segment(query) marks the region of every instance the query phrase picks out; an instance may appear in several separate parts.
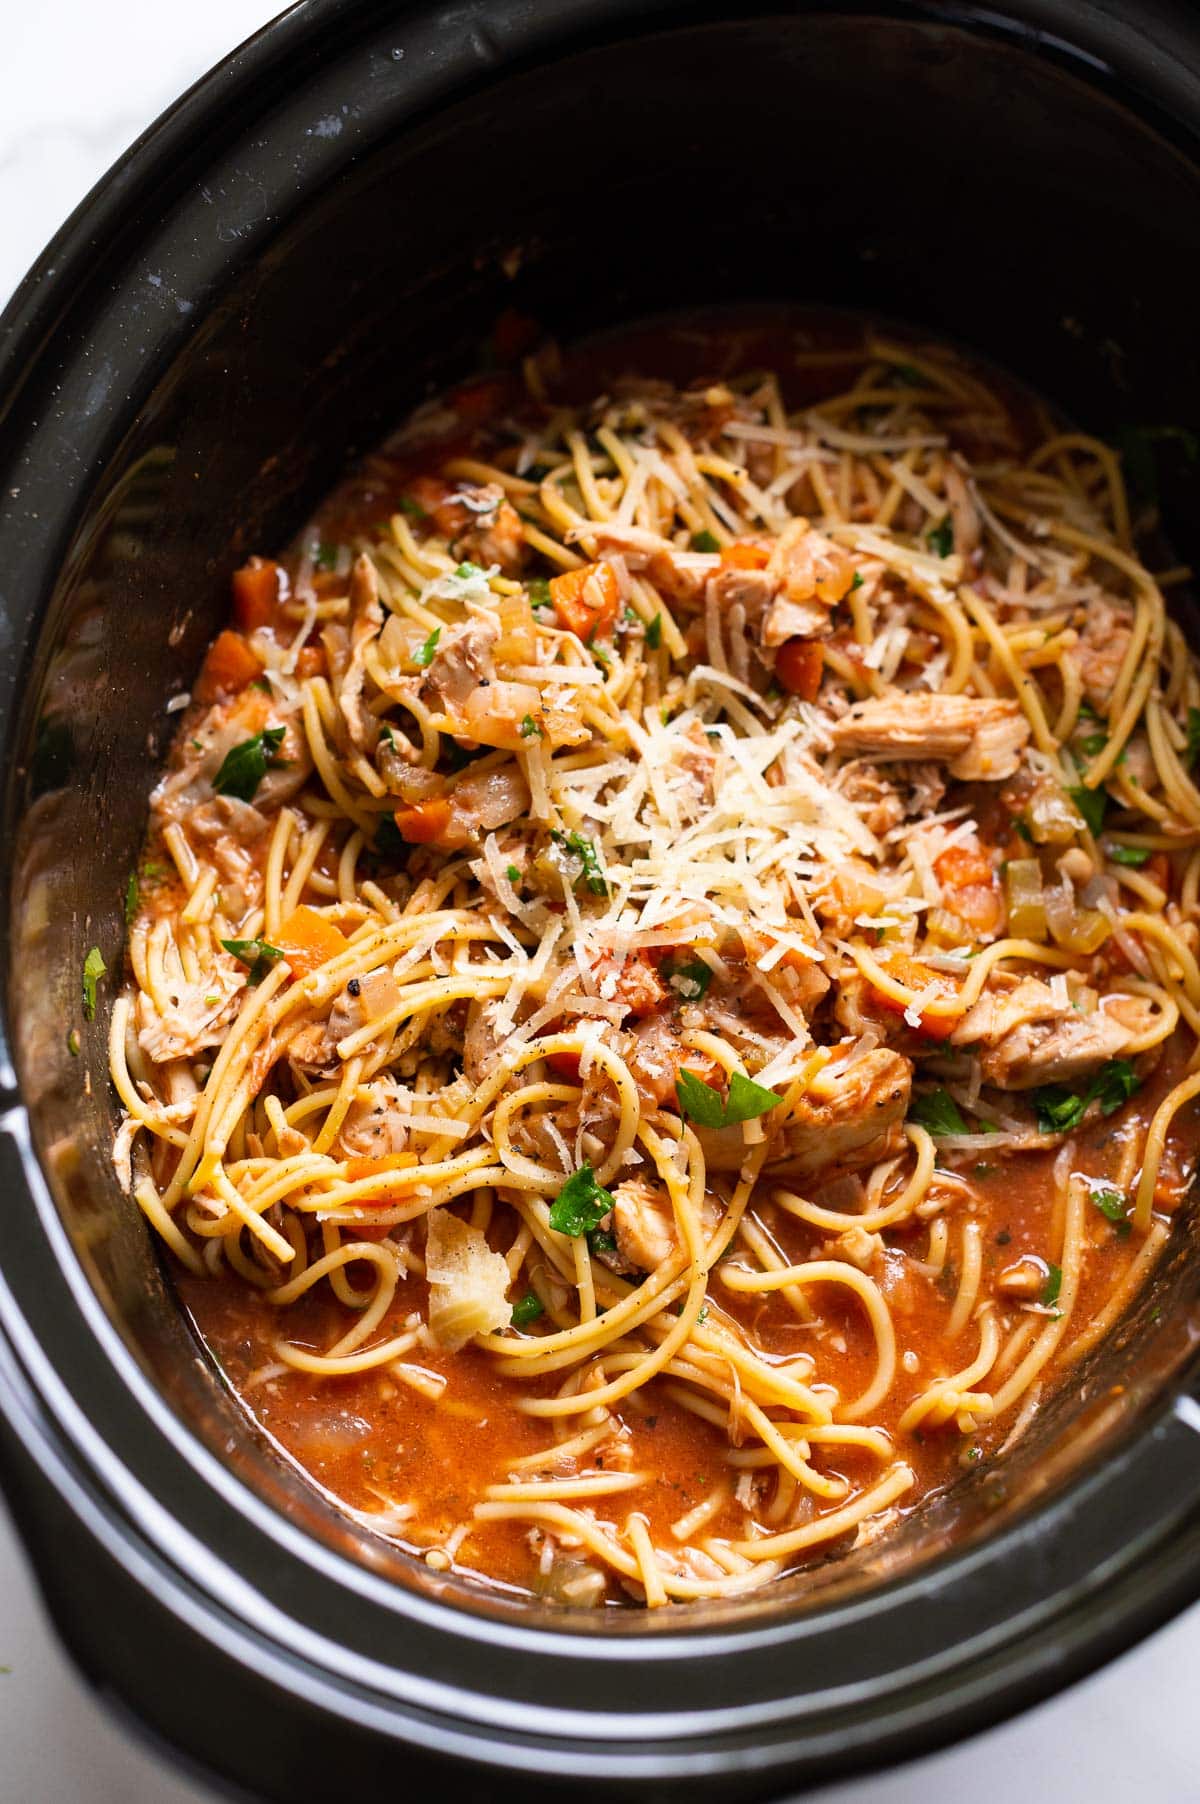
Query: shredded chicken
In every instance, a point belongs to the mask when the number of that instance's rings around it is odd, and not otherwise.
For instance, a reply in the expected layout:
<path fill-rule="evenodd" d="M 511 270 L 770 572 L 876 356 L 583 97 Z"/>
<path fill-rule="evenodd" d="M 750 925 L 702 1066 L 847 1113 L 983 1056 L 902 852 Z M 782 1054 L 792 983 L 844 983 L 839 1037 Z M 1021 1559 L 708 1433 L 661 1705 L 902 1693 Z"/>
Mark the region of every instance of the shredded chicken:
<path fill-rule="evenodd" d="M 951 775 L 960 779 L 997 781 L 1013 775 L 1029 737 L 1029 726 L 1017 703 L 1006 700 L 942 694 L 898 694 L 856 703 L 832 729 L 833 742 L 840 751 L 867 754 L 886 760 L 931 759 L 946 764 Z"/>

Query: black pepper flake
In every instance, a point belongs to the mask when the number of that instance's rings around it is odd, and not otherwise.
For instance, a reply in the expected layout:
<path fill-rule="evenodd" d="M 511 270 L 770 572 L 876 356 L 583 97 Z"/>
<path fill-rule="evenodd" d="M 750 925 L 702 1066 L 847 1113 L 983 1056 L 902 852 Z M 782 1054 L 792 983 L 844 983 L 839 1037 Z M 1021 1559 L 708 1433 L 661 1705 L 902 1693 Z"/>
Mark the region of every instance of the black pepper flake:
<path fill-rule="evenodd" d="M 348 993 L 353 997 L 357 998 L 361 992 L 361 981 L 356 977 L 352 977 L 347 984 Z"/>
<path fill-rule="evenodd" d="M 1012 1236 L 1009 1230 L 1006 1228 L 1000 1231 L 995 1237 L 997 1246 L 1007 1246 L 1011 1241 Z"/>

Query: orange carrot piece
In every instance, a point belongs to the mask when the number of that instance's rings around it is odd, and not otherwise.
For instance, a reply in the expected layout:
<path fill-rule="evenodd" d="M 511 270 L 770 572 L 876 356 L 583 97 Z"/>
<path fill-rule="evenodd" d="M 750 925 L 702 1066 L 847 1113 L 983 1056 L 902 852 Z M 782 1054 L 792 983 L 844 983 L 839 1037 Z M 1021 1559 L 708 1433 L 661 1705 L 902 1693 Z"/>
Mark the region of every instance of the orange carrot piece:
<path fill-rule="evenodd" d="M 989 884 L 993 881 L 994 873 L 991 861 L 982 850 L 964 845 L 950 847 L 934 861 L 935 873 L 940 883 L 951 888 L 980 884 Z"/>
<path fill-rule="evenodd" d="M 752 569 L 765 569 L 770 560 L 770 548 L 758 543 L 747 541 L 736 541 L 721 548 L 720 556 L 721 565 L 725 568 Z"/>
<path fill-rule="evenodd" d="M 262 665 L 242 634 L 227 628 L 219 634 L 209 650 L 195 688 L 196 700 L 209 703 L 221 696 L 239 692 L 249 683 L 262 675 Z"/>
<path fill-rule="evenodd" d="M 427 844 L 437 840 L 449 824 L 450 816 L 450 804 L 445 798 L 436 797 L 394 811 L 395 825 L 403 838 L 410 843 Z"/>
<path fill-rule="evenodd" d="M 248 562 L 233 573 L 232 581 L 234 616 L 242 630 L 248 633 L 273 622 L 282 592 L 281 569 L 276 562 L 253 556 Z"/>
<path fill-rule="evenodd" d="M 299 905 L 281 924 L 274 942 L 287 958 L 294 974 L 298 977 L 306 976 L 345 951 L 349 943 L 342 933 L 314 909 L 306 905 Z"/>
<path fill-rule="evenodd" d="M 608 563 L 592 563 L 551 578 L 549 585 L 550 595 L 560 624 L 565 630 L 572 631 L 585 643 L 596 634 L 609 632 L 616 618 L 619 602 L 619 588 L 615 572 Z"/>
<path fill-rule="evenodd" d="M 888 976 L 919 995 L 932 984 L 936 986 L 938 1002 L 951 1002 L 957 998 L 957 987 L 952 980 L 935 972 L 928 966 L 904 953 L 895 952 L 888 960 L 884 968 Z M 944 1040 L 950 1036 L 961 1018 L 961 1012 L 947 1013 L 922 1011 L 920 1032 L 928 1038 Z M 907 1005 L 872 986 L 872 995 L 877 1004 L 894 1013 L 903 1014 Z"/>

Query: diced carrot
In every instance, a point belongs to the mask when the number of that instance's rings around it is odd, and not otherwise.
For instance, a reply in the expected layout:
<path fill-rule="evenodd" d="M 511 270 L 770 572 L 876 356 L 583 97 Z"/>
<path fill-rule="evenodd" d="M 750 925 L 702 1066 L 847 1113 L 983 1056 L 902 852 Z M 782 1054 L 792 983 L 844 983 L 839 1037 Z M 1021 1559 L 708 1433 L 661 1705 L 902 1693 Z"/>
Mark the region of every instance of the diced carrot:
<path fill-rule="evenodd" d="M 301 681 L 324 673 L 326 666 L 326 658 L 324 648 L 318 644 L 307 644 L 300 649 L 296 662 L 296 675 Z"/>
<path fill-rule="evenodd" d="M 553 1072 L 568 1082 L 577 1083 L 581 1080 L 581 1055 L 576 1052 L 564 1050 L 547 1054 L 546 1063 Z"/>
<path fill-rule="evenodd" d="M 939 1002 L 954 1000 L 957 995 L 957 988 L 950 979 L 936 973 L 928 966 L 904 953 L 895 952 L 883 968 L 889 977 L 919 995 L 933 985 Z M 960 1013 L 933 1013 L 927 1009 L 921 1012 L 920 1032 L 930 1039 L 944 1040 L 950 1036 L 961 1017 Z M 872 994 L 878 1005 L 893 1013 L 903 1014 L 908 1005 L 872 985 Z"/>
<path fill-rule="evenodd" d="M 751 541 L 736 541 L 721 548 L 720 559 L 722 567 L 742 569 L 764 569 L 770 561 L 770 551 L 767 546 Z"/>
<path fill-rule="evenodd" d="M 449 824 L 450 816 L 450 804 L 445 798 L 435 797 L 398 809 L 394 813 L 395 824 L 403 839 L 413 844 L 427 844 L 437 840 Z"/>
<path fill-rule="evenodd" d="M 342 933 L 314 909 L 306 905 L 300 905 L 283 921 L 273 941 L 285 955 L 295 976 L 305 976 L 347 950 L 348 942 Z"/>
<path fill-rule="evenodd" d="M 955 888 L 971 885 L 992 883 L 994 873 L 992 863 L 982 849 L 965 845 L 957 845 L 949 848 L 938 856 L 934 863 L 935 874 L 943 886 Z"/>
<path fill-rule="evenodd" d="M 550 579 L 550 594 L 560 625 L 566 630 L 574 632 L 585 643 L 596 634 L 609 632 L 616 618 L 619 602 L 619 589 L 616 575 L 610 564 L 601 562 L 586 565 Z"/>
<path fill-rule="evenodd" d="M 239 626 L 248 633 L 269 624 L 275 619 L 277 607 L 282 595 L 281 568 L 276 562 L 253 556 L 248 562 L 233 573 L 232 581 L 234 614 Z"/>
<path fill-rule="evenodd" d="M 667 999 L 667 992 L 651 960 L 643 955 L 636 955 L 623 962 L 610 958 L 602 958 L 595 967 L 595 975 L 601 984 L 601 994 L 620 1003 L 637 1019 L 654 1015 Z"/>
<path fill-rule="evenodd" d="M 823 652 L 818 641 L 797 637 L 786 641 L 777 651 L 775 673 L 782 689 L 807 701 L 815 700 L 819 689 L 823 668 Z"/>
<path fill-rule="evenodd" d="M 234 694 L 261 675 L 263 668 L 243 634 L 227 628 L 219 634 L 208 651 L 195 689 L 196 699 L 208 704 L 222 695 Z"/>

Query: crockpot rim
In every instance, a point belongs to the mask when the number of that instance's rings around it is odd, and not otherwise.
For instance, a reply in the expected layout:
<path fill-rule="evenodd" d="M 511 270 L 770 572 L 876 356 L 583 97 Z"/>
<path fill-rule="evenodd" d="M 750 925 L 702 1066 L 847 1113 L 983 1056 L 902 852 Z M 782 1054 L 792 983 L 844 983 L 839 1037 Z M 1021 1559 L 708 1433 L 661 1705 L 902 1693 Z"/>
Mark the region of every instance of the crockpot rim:
<path fill-rule="evenodd" d="M 105 218 L 145 202 L 156 186 L 157 175 L 172 136 L 194 134 L 199 121 L 228 113 L 266 66 L 284 63 L 304 46 L 349 17 L 367 22 L 381 10 L 372 0 L 303 0 L 266 26 L 213 72 L 206 76 L 138 139 L 65 224 L 19 289 L 0 321 L 0 391 L 11 401 L 20 392 L 21 380 L 5 381 L 22 362 L 34 365 L 37 346 L 31 355 L 31 341 L 47 336 L 61 323 L 48 317 L 58 299 L 66 312 L 72 303 L 63 293 L 73 269 L 78 269 Z M 1110 1623 L 1110 1647 L 1093 1659 L 1089 1651 L 1080 1650 L 1080 1658 L 1073 1664 L 1058 1655 L 1063 1684 L 1143 1631 L 1150 1621 L 1161 1621 L 1200 1591 L 1200 1565 L 1184 1574 L 1175 1574 L 1169 1548 L 1162 1544 L 1155 1569 L 1172 1573 L 1165 1589 L 1152 1606 L 1143 1598 L 1127 1605 L 1127 1620 L 1136 1620 L 1128 1635 Z M 990 8 L 940 5 L 926 5 L 862 7 L 820 7 L 814 10 L 898 13 L 976 29 L 1005 25 Z M 1189 1445 L 1196 1436 L 1187 1411 L 1166 1399 L 1162 1409 L 1146 1419 L 1129 1436 L 1125 1452 L 1179 1424 Z M 34 1418 L 16 1407 L 12 1396 L 5 1396 L 0 1385 L 0 1401 L 11 1427 L 32 1458 L 42 1422 L 34 1432 Z M 26 1134 L 22 1158 L 26 1168 L 25 1185 L 32 1190 L 41 1187 L 41 1170 Z M 977 1726 L 1013 1707 L 999 1699 L 994 1709 L 977 1701 L 974 1714 L 964 1726 Z M 672 18 L 685 19 L 690 9 L 683 2 L 656 9 L 656 21 L 668 29 Z M 122 1531 L 133 1546 L 143 1530 L 126 1510 L 110 1526 L 123 1519 Z M 220 92 L 222 70 L 236 62 L 239 69 L 238 92 L 232 95 L 228 82 Z M 10 1112 L 3 1125 L 13 1130 L 24 1116 L 12 1085 Z M 613 9 L 581 3 L 572 12 L 611 15 Z M 448 1611 L 457 1630 L 465 1614 L 454 1605 L 434 1607 Z M 685 1639 L 712 1640 L 704 1627 L 682 1632 Z M 1092 1596 L 1093 1613 L 1102 1619 L 1105 1614 L 1103 1598 Z M 104 1324 L 125 1357 L 130 1357 L 107 1319 Z M 1106 6 L 1087 9 L 1111 20 L 1114 16 Z M 1053 9 L 1034 3 L 1024 9 L 1039 14 Z M 427 13 L 430 9 L 410 5 L 405 14 Z M 1033 1682 L 1033 1674 L 1027 1669 L 1021 1682 L 1027 1686 Z M 71 1276 L 87 1285 L 81 1266 Z M 911 1582 L 902 1578 L 889 1582 L 885 1589 Z M 4 1297 L 11 1312 L 17 1305 L 8 1292 Z M 951 1555 L 939 1569 L 943 1573 L 957 1556 Z M 940 1729 L 925 1741 L 945 1739 Z M 44 596 L 41 608 L 33 607 L 32 615 L 44 614 Z M 6 1352 L 16 1352 L 11 1334 Z M 1046 44 L 1052 54 L 1065 46 Z M 555 1636 L 556 1646 L 563 1647 L 565 1638 Z M 53 1212 L 47 1189 L 44 1201 Z M 78 1458 L 78 1447 L 66 1449 Z M 636 1643 L 636 1637 L 629 1637 L 626 1646 Z M 180 1433 L 191 1438 L 180 1422 Z M 45 1421 L 55 1420 L 51 1410 Z"/>

